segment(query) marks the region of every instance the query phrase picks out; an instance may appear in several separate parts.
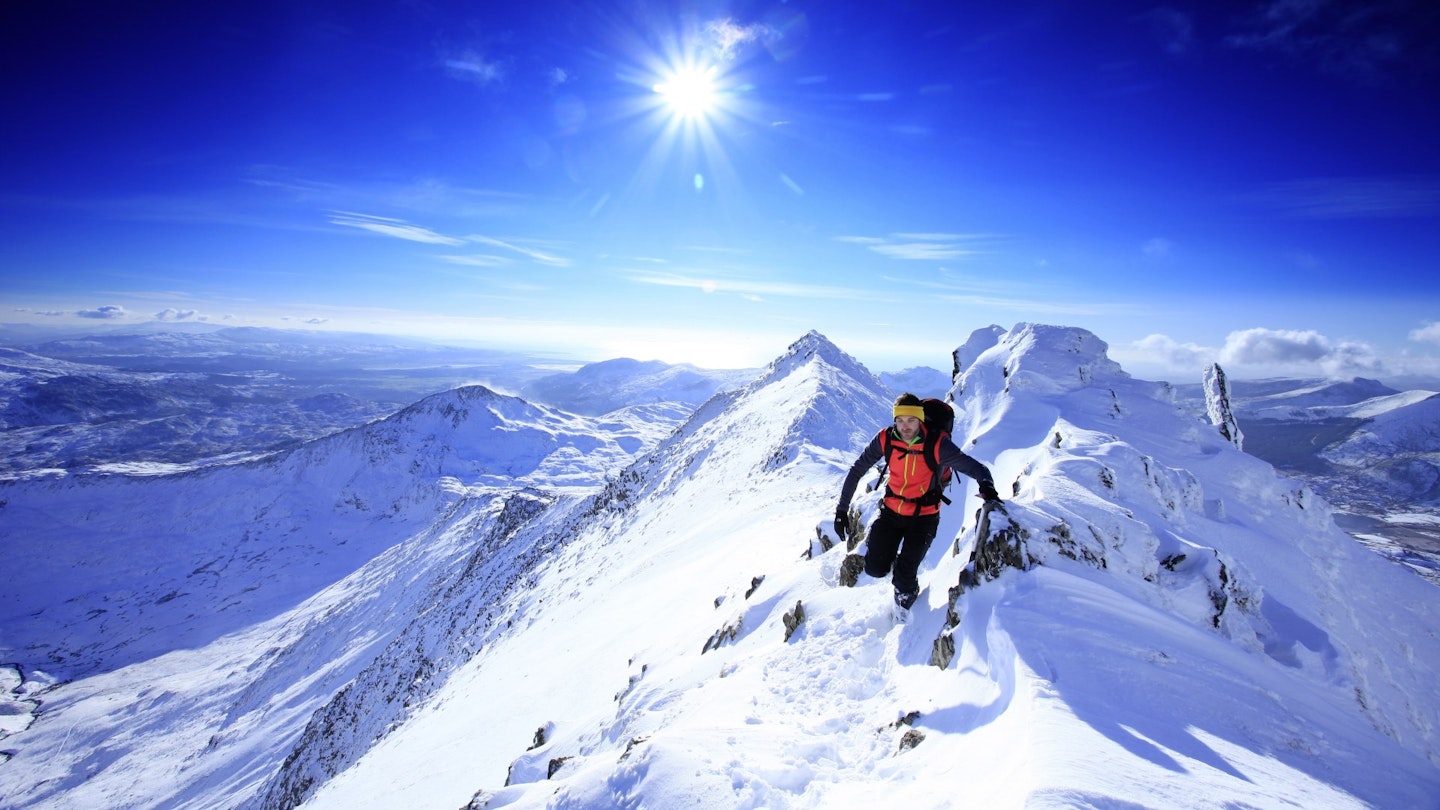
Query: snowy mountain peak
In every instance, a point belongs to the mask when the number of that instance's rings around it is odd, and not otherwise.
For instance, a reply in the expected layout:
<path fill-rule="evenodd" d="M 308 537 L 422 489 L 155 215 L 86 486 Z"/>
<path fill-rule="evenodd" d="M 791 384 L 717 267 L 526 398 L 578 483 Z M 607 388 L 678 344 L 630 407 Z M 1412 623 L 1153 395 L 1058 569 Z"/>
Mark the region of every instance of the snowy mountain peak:
<path fill-rule="evenodd" d="M 1011 424 L 1025 424 L 1035 432 L 1030 441 L 1042 443 L 1058 411 L 1047 399 L 1081 391 L 1087 410 L 1117 418 L 1123 415 L 1126 401 L 1147 402 L 1154 399 L 1167 404 L 1172 397 L 1168 384 L 1136 381 L 1107 356 L 1107 345 L 1100 338 L 1081 328 L 1022 323 L 1007 331 L 994 326 L 974 331 L 967 342 L 954 352 L 957 376 L 952 396 L 957 408 L 956 433 L 983 447 L 985 434 L 1004 419 Z"/>
<path fill-rule="evenodd" d="M 662 443 L 643 464 L 638 463 L 626 474 L 642 478 L 641 467 L 647 467 L 652 484 L 662 480 L 676 484 L 701 479 L 712 472 L 720 477 L 706 486 L 729 487 L 760 475 L 770 475 L 798 461 L 816 461 L 837 468 L 853 459 L 852 453 L 888 420 L 889 395 L 883 384 L 857 361 L 814 330 L 790 346 L 786 353 L 772 362 L 758 378 L 742 388 L 716 395 L 699 408 L 677 433 Z M 725 457 L 732 465 L 707 464 L 697 467 L 693 459 Z"/>
<path fill-rule="evenodd" d="M 873 374 L 857 360 L 843 351 L 818 331 L 811 330 L 788 347 L 785 353 L 771 363 L 761 375 L 760 382 L 781 377 L 810 362 L 819 361 L 831 366 L 844 375 L 859 378 L 874 378 Z"/>
<path fill-rule="evenodd" d="M 955 353 L 957 364 L 965 357 L 970 361 L 958 370 L 961 377 L 993 373 L 997 368 L 1009 387 L 1055 392 L 1106 384 L 1111 380 L 1127 380 L 1130 376 L 1107 356 L 1107 343 L 1082 328 L 1022 323 L 1002 334 L 992 327 L 976 331 L 962 348 Z"/>
<path fill-rule="evenodd" d="M 470 385 L 456 388 L 426 397 L 381 421 L 391 423 L 400 423 L 437 415 L 450 419 L 460 414 L 467 418 L 472 412 L 488 414 L 495 420 L 502 419 L 501 411 L 507 412 L 512 418 L 538 420 L 542 414 L 538 408 L 519 398 L 498 393 L 482 385 Z"/>

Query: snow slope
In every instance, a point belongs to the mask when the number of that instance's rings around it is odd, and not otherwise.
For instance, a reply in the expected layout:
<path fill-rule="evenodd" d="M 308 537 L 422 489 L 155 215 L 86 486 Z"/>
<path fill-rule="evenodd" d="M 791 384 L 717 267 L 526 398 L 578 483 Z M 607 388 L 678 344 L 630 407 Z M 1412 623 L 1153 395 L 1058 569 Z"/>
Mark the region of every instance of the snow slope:
<path fill-rule="evenodd" d="M 1231 400 L 1246 438 L 1244 449 L 1283 469 L 1302 476 L 1338 510 L 1340 523 L 1372 549 L 1440 584 L 1440 483 L 1440 396 L 1430 389 L 1397 392 L 1373 380 L 1358 378 L 1343 382 L 1287 381 L 1235 382 Z"/>
<path fill-rule="evenodd" d="M 474 551 L 475 540 L 511 518 L 514 502 L 581 498 L 672 429 L 684 411 L 674 406 L 641 406 L 593 421 L 472 387 L 430 397 L 381 422 L 331 436 L 267 461 L 163 476 L 94 475 L 0 484 L 0 545 L 6 553 L 6 587 L 0 594 L 0 654 L 22 680 L 3 714 L 37 719 L 30 731 L 14 738 L 16 761 L 0 767 L 0 806 L 225 806 L 275 769 L 312 711 L 345 685 L 400 631 L 399 617 L 417 614 Z M 545 480 L 545 493 L 532 491 L 537 478 Z"/>
<path fill-rule="evenodd" d="M 888 409 L 868 377 L 809 336 L 756 385 L 704 408 L 681 433 L 635 467 L 635 496 L 620 517 L 590 528 L 541 569 L 514 609 L 521 618 L 459 669 L 414 717 L 314 794 L 304 806 L 552 806 L 829 807 L 870 801 L 921 806 L 1280 806 L 1424 806 L 1440 785 L 1437 769 L 1435 592 L 1415 577 L 1371 555 L 1329 524 L 1325 505 L 1166 401 L 1164 386 L 1130 380 L 1104 357 L 1103 343 L 1080 331 L 1023 325 L 1008 333 L 983 331 L 956 355 L 970 357 L 956 395 L 972 446 L 1019 493 L 1010 508 L 1038 564 L 961 594 L 958 625 L 948 628 L 949 593 L 968 557 L 949 546 L 974 501 L 950 512 L 927 565 L 928 588 L 911 624 L 893 625 L 886 584 L 864 581 L 854 590 L 834 587 L 841 548 L 805 560 L 812 523 L 830 514 L 841 470 Z M 956 655 L 943 669 L 930 663 L 938 637 L 956 640 Z M 805 618 L 787 637 L 798 606 Z"/>
<path fill-rule="evenodd" d="M 380 432 L 306 450 L 315 462 L 233 480 L 284 499 L 295 521 L 264 534 L 287 573 L 304 555 L 284 556 L 294 537 L 376 532 L 388 520 L 413 520 L 374 554 L 354 548 L 353 569 L 312 596 L 214 635 L 139 654 L 71 642 L 77 661 L 68 683 L 19 667 L 14 705 L 43 700 L 35 723 L 3 740 L 13 759 L 0 765 L 0 804 L 17 807 L 1431 807 L 1440 790 L 1440 590 L 1359 546 L 1332 523 L 1327 505 L 1175 404 L 1167 385 L 1131 380 L 1091 333 L 1037 324 L 979 330 L 955 352 L 957 434 L 968 452 L 990 465 L 1009 502 L 978 530 L 972 484 L 962 480 L 921 573 L 926 588 L 909 624 L 895 624 L 888 583 L 835 584 L 844 546 L 822 550 L 815 523 L 828 524 L 843 471 L 889 414 L 889 393 L 878 379 L 818 334 L 810 333 L 744 388 L 717 395 L 619 474 L 552 485 L 581 459 L 580 440 L 546 442 L 525 427 L 562 417 L 477 393 L 429 401 Z M 82 509 L 81 481 L 7 488 L 6 519 L 35 508 L 28 526 Z M 165 477 L 116 485 L 155 504 L 176 497 Z M 396 517 L 349 522 L 347 494 Z M 87 588 L 94 573 L 54 568 L 51 581 Z M 971 549 L 1003 549 L 1012 566 L 971 563 Z M 46 539 L 98 538 L 76 517 Z M 0 612 L 6 640 L 31 614 Z M 188 621 L 204 622 L 223 603 L 198 601 Z M 139 626 L 138 602 L 113 609 Z M 569 463 L 544 464 L 567 446 L 578 450 Z M 30 609 L 52 610 L 59 599 L 31 598 Z M 6 644 L 32 660 L 44 647 Z M 110 656 L 108 667 L 88 667 L 89 655 Z M 26 546 L 23 559 L 42 557 L 45 545 Z"/>

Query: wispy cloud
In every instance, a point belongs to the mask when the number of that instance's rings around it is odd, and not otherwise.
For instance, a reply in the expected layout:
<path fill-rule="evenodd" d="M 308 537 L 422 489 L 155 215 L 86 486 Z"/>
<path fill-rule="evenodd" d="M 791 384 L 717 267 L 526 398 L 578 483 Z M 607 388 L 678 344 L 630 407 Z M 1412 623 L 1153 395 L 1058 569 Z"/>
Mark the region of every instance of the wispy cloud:
<path fill-rule="evenodd" d="M 572 264 L 571 260 L 527 246 L 482 235 L 468 235 L 465 240 L 474 243 L 488 245 L 512 251 L 541 264 L 560 267 L 566 267 Z"/>
<path fill-rule="evenodd" d="M 886 237 L 852 236 L 836 237 L 837 241 L 860 245 L 872 251 L 891 258 L 906 260 L 935 261 L 950 259 L 961 259 L 984 254 L 983 250 L 977 249 L 976 244 L 994 237 L 980 234 L 914 233 L 898 233 Z"/>
<path fill-rule="evenodd" d="M 1399 71 L 1431 72 L 1435 66 L 1432 47 L 1435 14 L 1426 0 L 1383 0 L 1362 4 L 1338 0 L 1272 0 L 1238 21 L 1238 31 L 1223 40 L 1231 48 L 1284 54 L 1292 59 L 1313 61 L 1324 72 L 1363 82 L 1372 82 Z"/>
<path fill-rule="evenodd" d="M 513 264 L 513 260 L 506 257 L 485 254 L 471 255 L 451 255 L 438 255 L 441 260 L 458 265 L 472 267 L 495 267 Z"/>
<path fill-rule="evenodd" d="M 705 33 L 707 40 L 715 54 L 722 60 L 732 59 L 742 47 L 752 43 L 762 43 L 778 38 L 778 32 L 768 26 L 759 23 L 751 24 L 740 24 L 728 18 L 709 21 L 705 26 Z"/>
<path fill-rule="evenodd" d="M 1409 177 L 1341 178 L 1312 178 L 1273 184 L 1250 196 L 1252 201 L 1274 208 L 1290 216 L 1309 219 L 1380 218 L 1402 218 L 1432 216 L 1440 212 L 1440 178 L 1429 176 Z"/>
<path fill-rule="evenodd" d="M 336 211 L 329 220 L 333 224 L 356 228 L 409 241 L 432 244 L 455 245 L 464 244 L 464 240 L 443 235 L 422 227 L 410 224 L 402 220 L 371 215 Z"/>
<path fill-rule="evenodd" d="M 473 234 L 462 237 L 453 237 L 400 219 L 345 211 L 333 211 L 329 221 L 333 224 L 350 227 L 408 241 L 456 247 L 473 244 L 482 245 L 507 251 L 532 262 L 555 267 L 567 267 L 573 264 L 571 260 L 548 250 L 522 243 L 518 240 L 505 240 L 483 235 Z M 472 254 L 443 254 L 436 257 L 449 263 L 466 266 L 497 266 L 514 263 L 515 259 L 492 253 Z"/>
<path fill-rule="evenodd" d="M 633 271 L 626 276 L 628 280 L 635 283 L 658 286 L 688 288 L 708 293 L 725 293 L 757 298 L 772 296 L 814 299 L 831 299 L 862 300 L 874 298 L 874 292 L 837 286 L 781 282 L 703 274 L 663 273 L 648 271 Z"/>
<path fill-rule="evenodd" d="M 1161 6 L 1147 11 L 1137 17 L 1142 22 L 1149 25 L 1153 34 L 1167 53 L 1176 56 L 1184 55 L 1192 50 L 1194 42 L 1194 22 L 1191 14 L 1173 8 Z"/>
<path fill-rule="evenodd" d="M 453 78 L 482 85 L 488 85 L 498 83 L 504 79 L 507 71 L 503 62 L 489 59 L 475 51 L 466 51 L 453 58 L 444 59 L 444 65 Z"/>

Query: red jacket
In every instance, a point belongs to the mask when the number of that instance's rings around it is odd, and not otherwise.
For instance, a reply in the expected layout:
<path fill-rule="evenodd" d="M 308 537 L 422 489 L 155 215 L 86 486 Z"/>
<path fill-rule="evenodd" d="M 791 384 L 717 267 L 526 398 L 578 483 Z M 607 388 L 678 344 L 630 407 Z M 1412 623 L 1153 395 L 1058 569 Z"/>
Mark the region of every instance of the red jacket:
<path fill-rule="evenodd" d="M 925 442 L 923 425 L 915 443 L 908 446 L 893 427 L 888 427 L 879 432 L 852 466 L 844 483 L 837 511 L 846 512 L 861 477 L 886 455 L 885 448 L 889 444 L 887 491 L 884 501 L 885 506 L 895 513 L 906 516 L 936 514 L 940 507 L 938 494 L 924 503 L 918 501 L 929 492 L 935 472 L 923 456 L 928 443 L 937 469 L 949 467 L 978 481 L 994 483 L 990 471 L 980 462 L 961 451 L 946 434 L 937 442 Z"/>

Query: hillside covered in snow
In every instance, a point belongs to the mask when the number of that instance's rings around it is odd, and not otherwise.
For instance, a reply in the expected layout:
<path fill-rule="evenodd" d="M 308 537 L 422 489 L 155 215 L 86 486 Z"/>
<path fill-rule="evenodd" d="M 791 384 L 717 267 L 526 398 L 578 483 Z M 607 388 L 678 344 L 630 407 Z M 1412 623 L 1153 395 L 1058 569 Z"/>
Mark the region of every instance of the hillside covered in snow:
<path fill-rule="evenodd" d="M 1230 401 L 1245 437 L 1243 449 L 1306 481 L 1337 509 L 1336 521 L 1371 548 L 1440 584 L 1440 426 L 1440 394 L 1426 389 L 1398 391 L 1375 380 L 1356 378 L 1336 381 L 1267 380 L 1233 382 Z M 1198 408 L 1198 393 L 1188 391 L 1191 407 Z"/>
<path fill-rule="evenodd" d="M 1238 449 L 1162 384 L 1134 380 L 1107 358 L 1104 342 L 1080 329 L 1027 324 L 978 330 L 954 353 L 957 444 L 992 468 L 1006 505 L 981 517 L 971 481 L 960 480 L 920 575 L 924 590 L 910 623 L 894 623 L 888 582 L 838 583 L 845 547 L 816 536 L 831 515 L 845 469 L 890 414 L 888 387 L 824 337 L 810 332 L 745 386 L 718 393 L 681 423 L 670 413 L 578 417 L 473 387 L 435 396 L 393 416 L 260 461 L 169 476 L 74 476 L 0 484 L 8 587 L 0 602 L 0 648 L 8 667 L 0 803 L 7 807 L 831 807 L 871 801 L 889 806 L 1424 807 L 1440 792 L 1440 589 L 1354 542 L 1311 489 Z M 877 508 L 874 493 L 857 500 L 868 516 Z"/>

